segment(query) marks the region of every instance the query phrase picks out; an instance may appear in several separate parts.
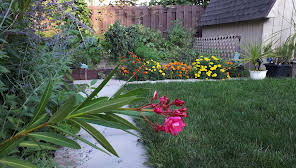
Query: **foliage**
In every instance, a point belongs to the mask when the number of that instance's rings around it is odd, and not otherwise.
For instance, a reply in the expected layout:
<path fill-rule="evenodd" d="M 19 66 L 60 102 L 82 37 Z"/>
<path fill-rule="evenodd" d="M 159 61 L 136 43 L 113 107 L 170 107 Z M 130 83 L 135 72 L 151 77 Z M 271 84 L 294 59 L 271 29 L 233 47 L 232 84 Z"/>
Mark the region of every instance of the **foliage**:
<path fill-rule="evenodd" d="M 271 58 L 272 58 L 272 61 L 277 64 L 289 64 L 291 61 L 293 57 L 294 52 L 296 48 L 295 44 L 294 40 L 295 42 L 296 35 L 295 38 L 293 37 L 288 38 L 285 43 L 282 44 L 278 47 L 276 49 L 272 50 L 272 43 L 271 43 L 267 46 L 263 49 L 265 49 L 266 57 Z"/>
<path fill-rule="evenodd" d="M 194 76 L 195 78 L 206 79 L 221 79 L 225 80 L 226 78 L 231 79 L 229 70 L 230 70 L 235 67 L 232 62 L 225 61 L 214 56 L 208 57 L 199 56 L 201 57 L 197 59 L 192 63 L 194 71 Z"/>
<path fill-rule="evenodd" d="M 192 46 L 192 39 L 193 33 L 191 31 L 187 31 L 183 25 L 182 22 L 176 20 L 170 30 L 169 28 L 167 31 L 168 35 L 168 39 L 174 46 L 178 46 L 180 48 L 187 48 Z"/>
<path fill-rule="evenodd" d="M 55 145 L 63 146 L 75 149 L 80 149 L 80 145 L 74 141 L 65 137 L 52 132 L 52 130 L 60 131 L 73 137 L 103 152 L 107 153 L 106 150 L 112 154 L 118 156 L 116 152 L 110 144 L 99 131 L 89 124 L 89 123 L 111 127 L 123 130 L 133 129 L 137 130 L 137 128 L 127 121 L 115 114 L 117 110 L 123 106 L 128 104 L 140 98 L 133 91 L 132 94 L 123 94 L 117 93 L 110 99 L 102 97 L 103 98 L 94 98 L 103 88 L 115 73 L 116 69 L 114 69 L 108 76 L 82 103 L 78 104 L 76 103 L 75 96 L 71 96 L 63 105 L 50 115 L 46 110 L 51 95 L 52 87 L 52 82 L 50 81 L 33 116 L 29 122 L 24 123 L 25 127 L 17 129 L 15 134 L 11 137 L 0 143 L 0 164 L 17 167 L 15 164 L 17 164 L 29 167 L 36 167 L 30 163 L 30 162 L 13 158 L 15 154 L 20 152 L 24 149 L 30 149 L 31 151 L 46 150 L 56 150 Z M 75 127 L 82 128 L 92 136 L 105 150 L 102 149 L 88 141 L 64 129 L 60 125 L 62 124 L 67 125 L 70 127 Z M 122 110 L 120 114 L 125 114 Z"/>
<path fill-rule="evenodd" d="M 262 44 L 255 43 L 253 44 L 245 43 L 245 45 L 241 45 L 241 47 L 244 53 L 241 54 L 241 55 L 243 58 L 239 60 L 244 63 L 252 63 L 255 69 L 256 70 L 260 71 L 261 64 L 263 63 L 263 59 L 266 55 L 266 53 L 263 53 L 262 50 L 263 47 Z"/>
<path fill-rule="evenodd" d="M 190 62 L 192 58 L 198 54 L 192 49 L 192 34 L 185 29 L 180 22 L 175 22 L 170 30 L 168 30 L 168 38 L 163 38 L 161 32 L 150 29 L 145 27 L 141 25 L 134 25 L 127 27 L 121 26 L 118 21 L 113 25 L 111 26 L 104 36 L 105 38 L 104 44 L 105 48 L 109 51 L 112 56 L 111 59 L 113 60 L 117 60 L 124 56 L 128 57 L 129 55 L 128 51 L 134 52 L 137 55 L 147 60 L 153 59 L 154 60 L 164 62 L 168 62 L 176 60 Z"/>
<path fill-rule="evenodd" d="M 104 52 L 104 50 L 100 44 L 100 41 L 98 37 L 92 36 L 87 36 L 85 40 L 77 49 L 72 55 L 73 58 L 72 67 L 73 68 L 79 69 L 81 66 L 81 64 L 87 64 L 90 68 L 94 69 L 95 67 L 100 61 L 103 56 L 102 55 Z"/>
<path fill-rule="evenodd" d="M 146 98 L 143 102 L 150 100 L 149 95 L 153 94 L 153 90 L 158 90 L 158 94 L 166 95 L 173 99 L 178 97 L 186 102 L 189 118 L 184 120 L 189 124 L 186 129 L 175 138 L 164 134 L 155 134 L 153 130 L 149 130 L 149 126 L 143 120 L 136 120 L 136 125 L 140 128 L 143 142 L 147 151 L 149 158 L 150 167 L 161 168 L 168 167 L 172 168 L 217 167 L 278 167 L 289 168 L 295 166 L 295 143 L 296 135 L 294 130 L 296 121 L 295 117 L 296 113 L 295 95 L 290 89 L 296 87 L 296 83 L 295 79 L 267 79 L 262 81 L 239 80 L 208 82 L 190 82 L 143 84 L 138 84 L 128 85 L 128 88 L 133 89 L 136 87 L 150 89 L 150 94 L 142 95 Z M 152 116 L 148 119 L 159 121 L 157 117 Z"/>
<path fill-rule="evenodd" d="M 119 59 L 123 56 L 127 56 L 129 55 L 128 51 L 134 51 L 137 45 L 137 41 L 139 30 L 134 27 L 127 27 L 121 26 L 119 21 L 117 21 L 112 25 L 110 26 L 108 31 L 104 34 L 105 42 L 105 46 L 104 46 L 111 54 L 111 60 L 115 61 Z"/>
<path fill-rule="evenodd" d="M 149 4 L 150 5 L 161 5 L 167 7 L 165 6 L 172 5 L 203 5 L 201 6 L 206 7 L 210 1 L 211 0 L 151 0 Z"/>

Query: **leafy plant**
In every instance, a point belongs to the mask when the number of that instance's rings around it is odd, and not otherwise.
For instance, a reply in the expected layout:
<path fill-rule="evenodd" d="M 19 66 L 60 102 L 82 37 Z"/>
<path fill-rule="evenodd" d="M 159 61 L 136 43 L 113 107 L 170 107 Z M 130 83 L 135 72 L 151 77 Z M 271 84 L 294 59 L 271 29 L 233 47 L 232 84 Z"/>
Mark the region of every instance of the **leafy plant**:
<path fill-rule="evenodd" d="M 244 63 L 252 63 L 255 69 L 256 70 L 260 71 L 260 68 L 263 61 L 263 59 L 266 55 L 266 53 L 263 53 L 262 50 L 262 44 L 254 43 L 255 44 L 245 43 L 245 45 L 241 45 L 241 47 L 244 53 L 241 53 L 241 55 L 243 58 L 239 60 Z"/>
<path fill-rule="evenodd" d="M 270 58 L 272 58 L 273 62 L 277 64 L 289 64 L 291 61 L 294 55 L 293 55 L 296 48 L 295 45 L 295 40 L 296 36 L 294 37 L 289 37 L 286 41 L 286 42 L 282 44 L 278 47 L 276 49 L 272 50 L 272 43 L 271 43 L 265 48 L 266 52 L 266 56 Z"/>
<path fill-rule="evenodd" d="M 89 124 L 90 123 L 107 126 L 123 130 L 133 129 L 137 130 L 137 128 L 127 121 L 116 114 L 116 109 L 121 114 L 125 114 L 124 109 L 119 110 L 121 107 L 139 99 L 139 97 L 133 91 L 132 94 L 123 94 L 117 93 L 110 99 L 104 97 L 100 98 L 95 97 L 111 78 L 117 69 L 114 69 L 102 83 L 80 104 L 76 104 L 75 97 L 71 96 L 60 108 L 51 115 L 46 110 L 51 94 L 52 86 L 53 88 L 52 82 L 49 82 L 36 111 L 31 119 L 24 128 L 18 129 L 11 137 L 0 143 L 0 164 L 15 167 L 36 167 L 28 161 L 17 159 L 12 157 L 22 149 L 39 150 L 45 149 L 48 150 L 54 150 L 56 149 L 54 145 L 69 147 L 75 149 L 80 149 L 80 145 L 74 141 L 65 137 L 65 136 L 56 134 L 51 132 L 52 129 L 62 132 L 75 138 L 103 152 L 107 153 L 109 152 L 114 155 L 119 156 L 110 144 L 99 131 Z M 64 129 L 60 125 L 62 123 L 74 127 L 82 128 L 90 134 L 98 143 L 102 145 L 105 150 L 100 148 L 88 141 Z M 131 115 L 131 112 L 128 112 L 127 115 Z"/>

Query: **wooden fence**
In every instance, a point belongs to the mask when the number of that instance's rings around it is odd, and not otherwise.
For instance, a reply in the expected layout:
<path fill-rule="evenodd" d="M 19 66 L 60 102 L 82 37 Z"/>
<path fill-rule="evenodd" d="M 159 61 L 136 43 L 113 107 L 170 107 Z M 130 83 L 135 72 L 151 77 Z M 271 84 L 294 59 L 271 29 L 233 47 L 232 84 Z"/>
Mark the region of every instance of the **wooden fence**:
<path fill-rule="evenodd" d="M 240 52 L 240 36 L 234 35 L 230 35 L 226 36 L 212 37 L 200 38 L 196 38 L 193 45 L 195 50 L 196 50 L 201 54 L 212 54 L 228 60 L 234 58 L 234 53 L 236 52 Z"/>
<path fill-rule="evenodd" d="M 198 25 L 199 21 L 204 10 L 201 6 L 195 5 L 191 6 L 179 5 L 174 6 L 169 6 L 165 8 L 161 6 L 154 6 L 150 7 L 144 6 L 121 7 L 119 6 L 92 6 L 88 7 L 92 10 L 92 20 L 94 29 L 99 35 L 108 30 L 109 25 L 115 23 L 116 20 L 119 20 L 122 25 L 129 26 L 135 24 L 141 24 L 147 27 L 154 29 L 159 30 L 165 35 L 167 29 L 171 28 L 173 21 L 178 20 L 183 21 L 183 25 L 188 29 L 192 29 L 195 33 L 196 36 L 201 37 L 201 30 Z"/>

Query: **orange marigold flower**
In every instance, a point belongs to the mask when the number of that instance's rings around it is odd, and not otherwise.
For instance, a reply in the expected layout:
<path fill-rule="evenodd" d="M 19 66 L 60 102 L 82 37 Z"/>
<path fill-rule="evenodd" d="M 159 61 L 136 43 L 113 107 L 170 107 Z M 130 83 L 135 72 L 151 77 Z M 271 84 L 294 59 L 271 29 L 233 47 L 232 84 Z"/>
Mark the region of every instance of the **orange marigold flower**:
<path fill-rule="evenodd" d="M 185 68 L 183 66 L 182 71 L 185 71 Z"/>
<path fill-rule="evenodd" d="M 180 75 L 182 72 L 183 71 L 179 71 Z"/>
<path fill-rule="evenodd" d="M 182 77 L 182 75 L 180 74 L 177 76 Z"/>
<path fill-rule="evenodd" d="M 189 76 L 186 76 L 187 79 L 189 79 Z"/>
<path fill-rule="evenodd" d="M 121 66 L 121 70 L 124 70 L 126 68 L 122 67 Z"/>
<path fill-rule="evenodd" d="M 229 62 L 230 65 L 233 65 L 233 62 Z"/>
<path fill-rule="evenodd" d="M 145 72 L 144 70 L 143 74 L 147 74 L 146 70 Z"/>
<path fill-rule="evenodd" d="M 231 70 L 231 67 L 227 68 L 230 70 Z"/>

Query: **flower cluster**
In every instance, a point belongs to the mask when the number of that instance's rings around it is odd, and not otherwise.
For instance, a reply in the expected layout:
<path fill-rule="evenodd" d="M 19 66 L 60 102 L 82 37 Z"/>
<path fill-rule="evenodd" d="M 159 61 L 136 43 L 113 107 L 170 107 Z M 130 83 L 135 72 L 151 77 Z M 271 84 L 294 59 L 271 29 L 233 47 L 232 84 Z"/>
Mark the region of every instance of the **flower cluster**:
<path fill-rule="evenodd" d="M 148 104 L 138 109 L 138 110 L 146 120 L 156 132 L 162 131 L 168 133 L 170 133 L 175 136 L 180 132 L 181 132 L 186 125 L 185 121 L 184 123 L 184 118 L 188 117 L 186 110 L 187 110 L 186 107 L 183 107 L 184 103 L 184 101 L 177 99 L 171 102 L 169 98 L 165 96 L 160 97 L 160 101 L 156 104 L 153 104 L 152 101 L 157 100 L 158 96 L 157 92 L 155 91 L 153 98 L 151 100 L 150 104 Z M 148 108 L 153 108 L 153 112 L 166 118 L 162 126 L 157 123 L 153 123 L 141 112 L 143 109 L 147 109 Z M 171 110 L 171 106 L 175 106 L 180 108 L 181 109 L 177 109 Z"/>
<path fill-rule="evenodd" d="M 163 68 L 167 74 L 168 74 L 170 79 L 189 79 L 190 77 L 190 73 L 192 69 L 191 66 L 188 65 L 183 63 L 184 62 L 179 62 L 175 61 L 166 65 L 163 65 Z"/>
<path fill-rule="evenodd" d="M 226 61 L 218 58 L 214 56 L 208 57 L 201 56 L 194 61 L 191 66 L 186 64 L 182 62 L 175 61 L 168 64 L 162 64 L 152 59 L 150 60 L 141 59 L 140 57 L 136 56 L 131 52 L 130 53 L 131 57 L 126 58 L 125 56 L 122 57 L 120 69 L 118 75 L 119 79 L 129 80 L 132 77 L 134 77 L 133 80 L 150 80 L 173 79 L 194 79 L 192 78 L 201 79 L 220 79 L 224 80 L 227 79 L 231 79 L 231 76 L 238 76 L 236 68 L 238 65 L 230 61 Z"/>
<path fill-rule="evenodd" d="M 228 70 L 232 69 L 229 66 L 228 68 L 227 63 L 229 63 L 224 61 L 214 56 L 208 57 L 199 56 L 201 57 L 197 59 L 192 64 L 194 71 L 194 78 L 209 79 L 221 79 L 225 80 L 225 78 L 231 79 L 230 75 Z"/>
<path fill-rule="evenodd" d="M 147 79 L 145 77 L 148 73 L 145 69 L 145 64 L 146 66 L 145 60 L 135 55 L 131 52 L 130 53 L 130 57 L 128 57 L 122 56 L 121 63 L 120 68 L 119 66 L 119 71 L 118 75 L 120 79 L 124 79 L 127 80 L 133 76 L 135 76 L 135 79 L 138 80 L 143 80 Z"/>

